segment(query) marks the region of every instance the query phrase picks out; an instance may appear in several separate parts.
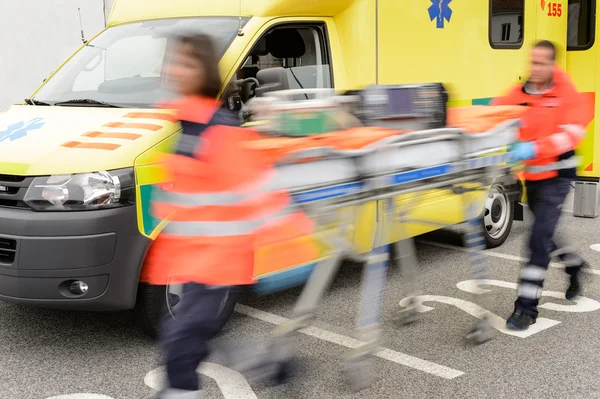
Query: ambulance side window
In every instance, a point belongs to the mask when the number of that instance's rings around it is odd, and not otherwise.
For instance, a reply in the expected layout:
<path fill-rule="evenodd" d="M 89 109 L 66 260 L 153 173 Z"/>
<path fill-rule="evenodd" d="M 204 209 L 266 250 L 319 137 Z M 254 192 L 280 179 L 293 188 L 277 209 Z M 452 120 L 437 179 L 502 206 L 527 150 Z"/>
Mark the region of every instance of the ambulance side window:
<path fill-rule="evenodd" d="M 497 49 L 518 49 L 522 47 L 524 37 L 524 4 L 525 0 L 490 0 L 489 31 L 489 41 L 492 48 Z"/>
<path fill-rule="evenodd" d="M 568 5 L 568 22 L 567 45 L 567 50 L 571 51 L 582 50 L 587 50 L 593 46 L 595 39 L 595 26 L 596 0 L 569 0 Z"/>
<path fill-rule="evenodd" d="M 274 27 L 266 32 L 254 46 L 242 66 L 238 71 L 235 78 L 239 80 L 245 79 L 241 92 L 242 101 L 246 102 L 251 98 L 257 96 L 264 96 L 273 91 L 291 89 L 333 88 L 329 48 L 326 29 L 324 24 L 282 24 Z"/>

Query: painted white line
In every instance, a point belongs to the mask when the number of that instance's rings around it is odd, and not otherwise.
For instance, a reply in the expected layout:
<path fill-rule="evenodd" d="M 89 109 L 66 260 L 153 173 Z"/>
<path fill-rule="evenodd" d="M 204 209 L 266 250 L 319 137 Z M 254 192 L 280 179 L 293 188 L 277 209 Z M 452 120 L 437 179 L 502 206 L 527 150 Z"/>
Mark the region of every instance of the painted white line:
<path fill-rule="evenodd" d="M 113 398 L 105 395 L 86 393 L 77 393 L 75 394 L 70 394 L 55 396 L 47 398 L 48 399 L 115 399 Z"/>
<path fill-rule="evenodd" d="M 238 372 L 229 368 L 213 363 L 205 362 L 200 365 L 197 371 L 202 374 L 214 380 L 218 385 L 224 399 L 257 399 L 257 397 L 244 377 Z M 156 391 L 161 391 L 166 384 L 166 375 L 164 367 L 160 367 L 148 372 L 144 378 L 144 382 L 147 386 Z"/>
<path fill-rule="evenodd" d="M 586 297 L 579 297 L 572 301 L 576 305 L 562 305 L 554 303 L 545 303 L 539 306 L 541 308 L 557 311 L 578 313 L 583 312 L 591 312 L 600 309 L 600 302 Z M 491 291 L 492 290 L 480 288 L 484 285 L 489 285 L 516 290 L 519 284 L 498 280 L 466 280 L 456 284 L 457 288 L 463 291 L 476 294 L 483 294 Z M 561 292 L 551 291 L 547 291 L 543 290 L 542 297 L 548 297 L 565 300 L 565 294 Z"/>
<path fill-rule="evenodd" d="M 524 258 L 517 256 L 499 253 L 488 250 L 484 250 L 482 253 L 487 256 L 520 262 L 526 262 L 529 260 Z M 433 242 L 426 240 L 418 240 L 418 242 L 424 244 L 441 248 L 453 250 L 461 252 L 468 252 L 468 249 L 451 245 Z M 600 270 L 596 269 L 589 268 L 585 268 L 581 271 L 591 274 L 600 275 Z M 559 268 L 563 269 L 566 267 L 564 265 L 559 263 L 551 262 L 549 266 L 555 268 Z"/>
<path fill-rule="evenodd" d="M 374 354 L 374 356 L 437 376 L 446 379 L 453 379 L 464 374 L 464 372 L 444 366 L 386 348 L 382 348 L 378 353 Z M 332 343 L 349 348 L 354 349 L 360 347 L 363 343 L 362 341 L 313 326 L 310 326 L 299 331 L 299 333 L 317 338 Z M 289 319 L 270 313 L 243 305 L 238 304 L 236 307 L 237 312 L 270 324 L 279 325 L 290 321 Z"/>
<path fill-rule="evenodd" d="M 590 246 L 591 249 L 595 251 L 600 251 L 600 244 L 594 244 Z"/>
<path fill-rule="evenodd" d="M 515 331 L 511 330 L 506 327 L 506 321 L 498 315 L 494 314 L 474 303 L 456 298 L 450 297 L 430 295 L 422 295 L 411 298 L 405 298 L 400 301 L 400 306 L 405 307 L 410 304 L 410 300 L 414 298 L 418 304 L 418 311 L 422 313 L 434 310 L 432 307 L 421 305 L 425 302 L 436 302 L 451 305 L 477 318 L 482 319 L 486 314 L 489 319 L 493 328 L 502 333 L 522 338 L 526 338 L 532 335 L 552 327 L 560 323 L 559 321 L 543 318 L 537 318 L 536 324 L 534 324 L 525 331 Z"/>

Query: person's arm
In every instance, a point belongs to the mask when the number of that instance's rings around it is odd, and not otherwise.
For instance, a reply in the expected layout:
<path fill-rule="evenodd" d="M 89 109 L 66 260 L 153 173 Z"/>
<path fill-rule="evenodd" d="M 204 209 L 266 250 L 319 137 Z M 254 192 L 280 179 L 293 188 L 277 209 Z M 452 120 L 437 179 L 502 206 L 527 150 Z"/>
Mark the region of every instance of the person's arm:
<path fill-rule="evenodd" d="M 584 118 L 584 112 L 583 96 L 577 91 L 573 85 L 569 84 L 565 91 L 564 100 L 564 104 L 556 111 L 561 112 L 559 130 L 551 135 L 538 139 L 535 143 L 537 155 L 542 158 L 554 157 L 576 149 L 581 143 L 585 137 L 586 129 Z"/>
<path fill-rule="evenodd" d="M 522 101 L 518 98 L 520 93 L 522 92 L 521 85 L 512 87 L 501 96 L 495 98 L 490 102 L 489 106 L 500 106 L 515 105 L 519 105 Z"/>

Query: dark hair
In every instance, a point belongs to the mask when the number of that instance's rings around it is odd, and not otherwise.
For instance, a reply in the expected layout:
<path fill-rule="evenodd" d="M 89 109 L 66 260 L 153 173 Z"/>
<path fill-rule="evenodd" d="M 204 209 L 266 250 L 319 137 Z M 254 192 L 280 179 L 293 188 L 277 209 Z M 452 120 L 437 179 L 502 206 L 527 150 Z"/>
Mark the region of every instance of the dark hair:
<path fill-rule="evenodd" d="M 204 69 L 204 80 L 203 85 L 199 92 L 194 94 L 212 98 L 217 98 L 221 90 L 222 83 L 219 70 L 219 62 L 211 36 L 204 34 L 181 34 L 173 36 L 175 45 L 188 47 L 186 52 L 201 63 Z"/>
<path fill-rule="evenodd" d="M 551 58 L 554 62 L 556 59 L 557 51 L 555 46 L 551 41 L 547 40 L 543 40 L 538 42 L 534 45 L 534 48 L 538 48 L 547 49 L 551 51 Z"/>

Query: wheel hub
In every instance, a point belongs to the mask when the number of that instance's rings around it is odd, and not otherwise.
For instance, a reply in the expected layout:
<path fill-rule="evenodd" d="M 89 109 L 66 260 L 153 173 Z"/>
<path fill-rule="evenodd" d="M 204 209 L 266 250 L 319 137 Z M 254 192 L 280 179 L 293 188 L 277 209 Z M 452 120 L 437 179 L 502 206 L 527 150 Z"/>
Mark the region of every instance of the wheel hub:
<path fill-rule="evenodd" d="M 501 237 L 506 231 L 510 222 L 510 218 L 511 204 L 507 197 L 506 192 L 503 186 L 497 185 L 491 189 L 485 206 L 484 221 L 485 228 L 489 236 L 494 239 Z"/>
<path fill-rule="evenodd" d="M 503 211 L 501 202 L 497 199 L 495 199 L 492 205 L 491 213 L 492 221 L 496 224 L 500 219 L 502 215 L 502 211 Z"/>

